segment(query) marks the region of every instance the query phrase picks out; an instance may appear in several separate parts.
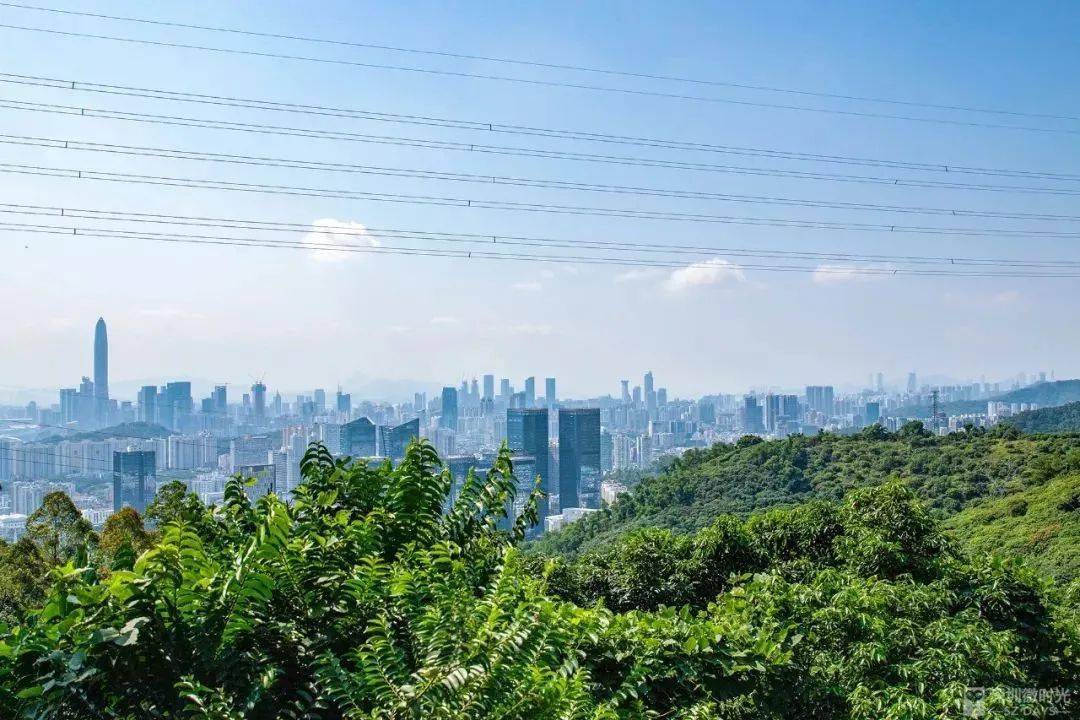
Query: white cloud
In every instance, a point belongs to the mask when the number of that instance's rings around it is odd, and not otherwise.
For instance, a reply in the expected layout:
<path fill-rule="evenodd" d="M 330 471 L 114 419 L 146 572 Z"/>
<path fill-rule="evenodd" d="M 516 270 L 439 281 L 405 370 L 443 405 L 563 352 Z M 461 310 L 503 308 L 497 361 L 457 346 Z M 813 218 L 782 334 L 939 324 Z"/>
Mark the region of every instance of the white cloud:
<path fill-rule="evenodd" d="M 513 289 L 523 292 L 537 292 L 543 289 L 542 283 L 535 281 L 521 281 L 523 282 L 518 282 L 513 285 Z"/>
<path fill-rule="evenodd" d="M 889 274 L 877 272 L 873 273 L 860 272 L 858 267 L 849 265 L 836 265 L 824 264 L 818 266 L 812 274 L 813 282 L 820 285 L 827 285 L 854 282 L 865 282 L 889 277 Z M 876 269 L 889 269 L 879 267 Z"/>
<path fill-rule="evenodd" d="M 672 271 L 665 285 L 669 291 L 676 292 L 683 291 L 693 287 L 717 284 L 730 281 L 743 282 L 745 277 L 740 267 L 726 260 L 715 258 Z"/>
<path fill-rule="evenodd" d="M 312 258 L 319 262 L 332 263 L 340 263 L 358 257 L 360 253 L 338 251 L 332 248 L 338 247 L 345 248 L 350 246 L 377 247 L 379 243 L 367 234 L 366 227 L 360 223 L 329 218 L 316 219 L 312 224 L 312 231 L 304 236 L 302 243 L 313 246 Z"/>
<path fill-rule="evenodd" d="M 632 282 L 654 278 L 662 274 L 661 270 L 653 268 L 648 269 L 633 269 L 616 275 L 614 279 L 615 283 L 623 283 Z"/>
<path fill-rule="evenodd" d="M 1009 290 L 997 293 L 991 297 L 991 302 L 998 305 L 1014 305 L 1022 298 L 1019 292 L 1015 290 Z"/>

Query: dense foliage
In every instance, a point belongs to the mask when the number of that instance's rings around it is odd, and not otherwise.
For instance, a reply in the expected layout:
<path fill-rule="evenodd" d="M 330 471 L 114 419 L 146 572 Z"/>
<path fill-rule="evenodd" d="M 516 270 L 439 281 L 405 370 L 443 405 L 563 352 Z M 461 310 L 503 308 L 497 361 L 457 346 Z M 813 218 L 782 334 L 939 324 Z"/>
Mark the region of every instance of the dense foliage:
<path fill-rule="evenodd" d="M 709 526 L 718 516 L 728 513 L 747 515 L 755 511 L 797 504 L 817 499 L 838 500 L 849 490 L 900 479 L 940 517 L 946 517 L 986 497 L 1037 485 L 1062 472 L 1080 469 L 1080 436 L 1025 436 L 1005 425 L 987 432 L 978 428 L 942 437 L 930 436 L 917 421 L 892 434 L 875 424 L 853 437 L 824 433 L 767 442 L 749 435 L 736 442 L 688 452 L 662 472 L 639 483 L 617 503 L 537 542 L 537 551 L 570 555 L 606 544 L 623 533 L 641 527 L 661 527 L 688 533 Z"/>
<path fill-rule="evenodd" d="M 1054 407 L 1042 408 L 1017 414 L 1009 418 L 1008 423 L 1025 433 L 1043 433 L 1080 432 L 1080 401 Z"/>
<path fill-rule="evenodd" d="M 1063 582 L 1080 579 L 1080 473 L 1060 475 L 1046 483 L 985 501 L 949 519 L 946 523 L 966 545 L 976 550 L 1000 552 L 1025 557 L 1034 568 Z"/>
<path fill-rule="evenodd" d="M 530 498 L 525 515 L 506 529 L 505 508 L 515 485 L 507 450 L 482 481 L 470 475 L 455 505 L 445 509 L 451 479 L 429 444 L 417 442 L 399 466 L 352 463 L 314 445 L 302 463 L 303 482 L 290 506 L 269 495 L 252 504 L 239 477 L 229 482 L 222 506 L 203 509 L 175 485 L 155 501 L 156 536 L 131 512 L 116 514 L 102 533 L 71 549 L 43 532 L 44 548 L 67 547 L 37 610 L 0 632 L 0 716 L 54 718 L 606 718 L 920 720 L 961 717 L 969 687 L 987 687 L 984 717 L 1016 719 L 1050 709 L 1050 700 L 1015 698 L 1005 687 L 1069 687 L 1080 674 L 1077 600 L 1011 561 L 966 556 L 908 488 L 896 482 L 857 490 L 838 503 L 819 501 L 742 520 L 726 515 L 692 536 L 661 529 L 640 530 L 573 560 L 522 554 L 515 548 L 535 514 L 538 493 Z M 22 551 L 42 552 L 29 540 Z"/>

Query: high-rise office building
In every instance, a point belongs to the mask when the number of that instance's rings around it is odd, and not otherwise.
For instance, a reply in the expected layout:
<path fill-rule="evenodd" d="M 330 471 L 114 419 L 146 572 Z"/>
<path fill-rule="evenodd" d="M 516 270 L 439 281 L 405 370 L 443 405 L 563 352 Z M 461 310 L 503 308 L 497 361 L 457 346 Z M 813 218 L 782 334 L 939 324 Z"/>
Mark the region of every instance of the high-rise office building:
<path fill-rule="evenodd" d="M 313 391 L 313 401 L 315 405 L 315 409 L 318 414 L 323 414 L 326 410 L 326 393 L 325 389 L 320 388 Z"/>
<path fill-rule="evenodd" d="M 348 416 L 351 412 L 351 394 L 342 392 L 342 391 L 339 387 L 336 394 L 336 409 L 338 413 Z"/>
<path fill-rule="evenodd" d="M 376 427 L 368 417 L 362 417 L 341 426 L 340 434 L 340 453 L 353 457 L 372 457 L 377 454 Z"/>
<path fill-rule="evenodd" d="M 113 456 L 113 508 L 114 512 L 125 506 L 131 506 L 140 513 L 143 513 L 154 492 L 152 481 L 156 478 L 156 453 L 152 451 L 114 451 Z"/>
<path fill-rule="evenodd" d="M 216 385 L 211 396 L 213 409 L 216 414 L 222 415 L 226 415 L 228 410 L 227 389 L 225 385 Z"/>
<path fill-rule="evenodd" d="M 159 415 L 161 410 L 167 408 L 168 422 L 161 422 L 171 429 L 178 429 L 182 427 L 187 417 L 191 415 L 193 408 L 193 401 L 191 391 L 191 383 L 187 381 L 176 381 L 167 383 L 164 392 L 164 403 L 159 396 Z M 165 408 L 160 407 L 163 403 Z"/>
<path fill-rule="evenodd" d="M 535 406 L 535 400 L 536 396 L 535 389 L 535 377 L 531 376 L 525 379 L 525 387 L 524 391 L 525 395 L 525 407 L 531 408 Z"/>
<path fill-rule="evenodd" d="M 456 389 L 452 387 L 443 387 L 441 395 L 441 412 L 439 424 L 441 428 L 447 429 L 455 431 L 458 429 L 458 393 Z"/>
<path fill-rule="evenodd" d="M 797 422 L 800 418 L 799 399 L 797 395 L 782 395 L 780 399 L 779 415 L 787 422 Z"/>
<path fill-rule="evenodd" d="M 756 434 L 764 432 L 763 411 L 755 396 L 751 395 L 744 396 L 743 417 L 743 431 L 750 434 Z"/>
<path fill-rule="evenodd" d="M 500 380 L 500 397 L 504 402 L 508 402 L 509 398 L 512 393 L 512 389 L 510 381 L 507 377 Z"/>
<path fill-rule="evenodd" d="M 834 388 L 831 386 L 806 386 L 807 403 L 810 410 L 822 413 L 828 417 L 832 416 L 835 410 L 834 393 Z"/>
<path fill-rule="evenodd" d="M 879 422 L 881 418 L 880 403 L 878 402 L 867 402 L 865 409 L 865 420 L 868 425 L 872 425 Z"/>
<path fill-rule="evenodd" d="M 545 378 L 545 403 L 548 408 L 553 408 L 557 400 L 556 382 L 556 378 L 553 377 Z"/>
<path fill-rule="evenodd" d="M 631 403 L 631 398 L 629 388 L 629 380 L 624 379 L 620 381 L 621 383 L 621 396 L 623 403 Z"/>
<path fill-rule="evenodd" d="M 599 408 L 561 409 L 558 415 L 559 439 L 559 482 L 560 508 L 564 510 L 569 507 L 599 508 L 601 465 L 600 412 Z"/>
<path fill-rule="evenodd" d="M 263 421 L 266 416 L 266 385 L 260 380 L 252 385 L 251 389 L 254 417 L 256 421 Z"/>
<path fill-rule="evenodd" d="M 79 395 L 77 389 L 74 388 L 60 389 L 60 410 L 61 424 L 65 424 L 78 421 L 79 413 Z"/>
<path fill-rule="evenodd" d="M 489 374 L 485 374 L 483 377 L 483 399 L 490 400 L 494 400 L 494 390 L 495 386 L 494 381 L 495 379 L 493 375 Z"/>
<path fill-rule="evenodd" d="M 393 427 L 380 426 L 380 432 L 379 455 L 395 460 L 404 458 L 406 449 L 409 443 L 418 438 L 420 425 L 419 418 L 415 418 Z"/>
<path fill-rule="evenodd" d="M 649 417 L 654 418 L 656 411 L 656 398 L 652 371 L 647 371 L 644 376 L 644 399 Z"/>
<path fill-rule="evenodd" d="M 541 489 L 547 493 L 551 493 L 548 459 L 548 437 L 549 427 L 548 410 L 544 408 L 532 409 L 508 409 L 506 423 L 507 442 L 509 449 L 513 452 L 533 457 L 535 461 L 535 474 L 541 478 Z M 541 527 L 545 514 L 545 504 L 540 504 Z"/>
<path fill-rule="evenodd" d="M 107 421 L 109 395 L 108 374 L 108 341 L 105 321 L 99 317 L 95 326 L 94 345 L 94 375 L 95 417 L 100 422 Z"/>
<path fill-rule="evenodd" d="M 156 409 L 158 392 L 157 387 L 153 385 L 149 385 L 141 388 L 138 394 L 138 419 L 143 422 L 149 423 L 153 423 L 157 422 L 157 414 Z"/>
<path fill-rule="evenodd" d="M 780 414 L 780 396 L 770 393 L 765 396 L 764 417 L 764 427 L 767 432 L 772 432 L 776 430 L 778 425 Z"/>
<path fill-rule="evenodd" d="M 918 388 L 917 383 L 917 376 L 915 372 L 909 372 L 907 382 L 907 394 L 915 394 Z"/>

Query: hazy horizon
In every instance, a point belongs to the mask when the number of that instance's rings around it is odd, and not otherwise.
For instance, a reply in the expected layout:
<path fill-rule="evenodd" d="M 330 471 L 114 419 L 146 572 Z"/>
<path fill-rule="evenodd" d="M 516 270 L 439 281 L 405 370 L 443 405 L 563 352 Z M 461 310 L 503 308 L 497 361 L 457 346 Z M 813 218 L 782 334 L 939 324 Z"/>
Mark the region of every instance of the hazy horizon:
<path fill-rule="evenodd" d="M 852 382 L 879 371 L 896 384 L 912 369 L 931 376 L 1000 379 L 1045 368 L 1061 378 L 1080 376 L 1080 333 L 1070 332 L 1080 292 L 1076 278 L 859 276 L 843 260 L 810 261 L 811 272 L 769 272 L 749 267 L 762 261 L 716 252 L 666 268 L 378 255 L 161 243 L 135 239 L 36 235 L 7 229 L 0 250 L 0 299 L 6 319 L 0 386 L 49 389 L 73 386 L 90 371 L 92 323 L 106 317 L 116 388 L 127 380 L 189 378 L 295 389 L 382 378 L 443 385 L 486 372 L 513 378 L 555 376 L 568 397 L 617 392 L 617 380 L 651 371 L 674 395 Z M 153 9 L 161 18 L 433 50 L 929 103 L 1078 118 L 1080 101 L 1069 80 L 1080 65 L 1080 11 L 1067 5 L 1030 10 L 1007 2 L 972 6 L 792 3 L 784 6 L 593 4 L 405 6 L 332 1 L 314 11 L 287 3 L 209 3 Z M 781 109 L 221 54 L 2 29 L 6 72 L 107 84 L 693 142 L 938 164 L 1075 173 L 1077 133 L 1074 120 L 947 112 L 706 85 L 643 80 L 199 32 L 3 8 L 0 20 L 10 24 L 548 80 L 629 87 L 752 102 L 976 120 L 977 126 Z M 0 173 L 5 203 L 276 221 L 311 226 L 346 223 L 358 243 L 391 248 L 366 227 L 632 243 L 783 251 L 1058 260 L 1074 250 L 1061 236 L 963 237 L 598 217 L 138 185 Z M 1032 214 L 1074 215 L 1074 196 L 913 187 L 611 165 L 143 124 L 0 108 L 4 134 L 399 168 L 842 202 Z M 796 220 L 944 225 L 1072 231 L 1073 221 L 949 219 L 877 212 L 618 195 L 213 163 L 1 144 L 0 162 L 306 187 Z M 856 175 L 890 176 L 901 171 L 628 147 L 196 105 L 3 84 L 4 99 L 371 134 Z M 140 2 L 65 2 L 65 8 L 137 16 L 151 14 Z M 986 127 L 995 124 L 1048 126 L 1050 133 Z M 341 238 L 314 231 L 307 241 L 337 244 Z M 1046 185 L 1052 181 L 1004 179 L 997 184 Z M 10 217 L 11 222 L 56 223 L 59 219 Z"/>

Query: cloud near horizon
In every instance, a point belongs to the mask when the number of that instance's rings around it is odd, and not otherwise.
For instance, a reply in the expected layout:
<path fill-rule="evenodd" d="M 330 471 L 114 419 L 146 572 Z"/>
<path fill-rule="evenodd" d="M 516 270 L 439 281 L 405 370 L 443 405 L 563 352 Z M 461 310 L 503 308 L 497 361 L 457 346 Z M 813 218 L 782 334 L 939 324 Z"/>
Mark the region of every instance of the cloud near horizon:
<path fill-rule="evenodd" d="M 740 266 L 718 257 L 677 269 L 670 273 L 665 285 L 670 292 L 680 292 L 695 287 L 718 284 L 733 281 L 741 283 L 745 281 L 745 276 Z"/>
<path fill-rule="evenodd" d="M 323 218 L 312 221 L 312 230 L 303 237 L 302 244 L 312 246 L 311 257 L 318 262 L 329 263 L 341 263 L 353 258 L 362 257 L 364 253 L 347 251 L 351 247 L 370 248 L 379 247 L 378 241 L 368 235 L 366 226 L 358 222 L 338 220 L 333 218 Z M 336 246 L 342 249 L 337 251 Z"/>

